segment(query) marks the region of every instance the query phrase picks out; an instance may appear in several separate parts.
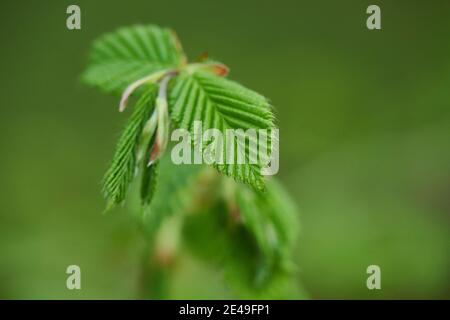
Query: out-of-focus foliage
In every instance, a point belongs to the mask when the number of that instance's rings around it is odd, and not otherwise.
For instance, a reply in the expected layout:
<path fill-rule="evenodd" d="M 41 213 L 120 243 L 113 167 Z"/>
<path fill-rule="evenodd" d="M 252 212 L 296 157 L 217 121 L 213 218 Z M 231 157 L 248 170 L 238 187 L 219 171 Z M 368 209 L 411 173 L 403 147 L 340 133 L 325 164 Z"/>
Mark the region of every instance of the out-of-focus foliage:
<path fill-rule="evenodd" d="M 266 134 L 270 137 L 270 130 L 274 129 L 274 118 L 271 105 L 265 97 L 233 81 L 222 78 L 228 74 L 228 69 L 224 64 L 207 61 L 188 65 L 180 44 L 173 31 L 153 25 L 144 26 L 138 25 L 123 28 L 103 36 L 95 41 L 90 51 L 90 61 L 82 79 L 89 85 L 99 87 L 108 93 L 123 89 L 120 107 L 121 112 L 126 106 L 129 96 L 143 88 L 149 86 L 150 93 L 146 93 L 137 103 L 138 111 L 134 113 L 119 142 L 111 167 L 106 175 L 104 190 L 110 207 L 124 200 L 127 189 L 133 177 L 134 166 L 141 166 L 134 158 L 137 149 L 142 148 L 163 153 L 167 144 L 169 120 L 166 97 L 169 94 L 171 105 L 170 116 L 178 127 L 188 130 L 194 138 L 198 134 L 195 122 L 201 123 L 201 130 L 206 131 L 210 129 L 220 130 L 224 138 L 220 145 L 215 141 L 205 141 L 200 148 L 202 153 L 207 148 L 211 149 L 211 144 L 216 144 L 219 156 L 212 154 L 213 164 L 220 172 L 237 180 L 242 181 L 260 190 L 264 189 L 264 181 L 261 175 L 261 168 L 268 155 L 258 152 L 256 139 L 260 129 L 269 130 Z M 149 177 L 150 181 L 143 181 L 144 203 L 151 199 L 148 195 L 156 186 L 155 181 L 151 181 L 151 169 L 144 169 L 144 179 Z M 164 98 L 155 96 L 153 84 L 161 89 L 163 85 L 157 82 L 170 74 L 176 85 L 163 88 Z M 150 120 L 148 114 L 139 110 L 151 110 L 141 107 L 156 104 L 157 124 L 153 124 L 153 114 Z M 151 139 L 139 139 L 139 132 L 148 120 L 149 126 L 143 131 L 154 131 L 156 126 L 156 141 L 152 139 L 153 132 L 141 133 Z M 230 152 L 232 148 L 235 159 L 232 165 L 228 157 Z M 246 134 L 247 129 L 253 129 L 256 133 L 253 138 Z M 225 131 L 239 128 L 231 138 Z M 244 163 L 240 164 L 238 159 L 243 156 Z M 244 148 L 245 152 L 238 155 L 240 148 Z M 155 145 L 146 146 L 151 140 Z M 246 145 L 246 139 L 252 140 Z M 155 104 L 151 99 L 157 99 Z"/>
<path fill-rule="evenodd" d="M 307 286 L 315 289 L 314 296 L 333 297 L 335 290 L 339 290 L 341 297 L 384 298 L 408 297 L 415 298 L 445 296 L 448 289 L 448 275 L 450 263 L 448 253 L 448 214 L 450 207 L 448 196 L 450 176 L 450 150 L 447 146 L 450 138 L 450 121 L 444 121 L 434 126 L 408 134 L 401 133 L 359 141 L 342 149 L 324 155 L 289 179 L 291 183 L 298 179 L 305 183 L 296 191 L 303 196 L 302 211 L 309 213 L 302 218 L 303 231 L 299 247 L 302 254 L 298 262 L 304 273 L 312 276 L 303 279 Z M 368 275 L 360 271 L 372 264 L 380 265 L 382 272 L 382 290 L 375 293 L 368 291 L 363 284 Z M 318 190 L 330 195 L 324 202 Z"/>
<path fill-rule="evenodd" d="M 176 80 L 176 84 L 171 93 L 172 107 L 171 115 L 177 125 L 190 131 L 192 136 L 198 135 L 194 125 L 195 121 L 201 121 L 203 131 L 210 129 L 219 129 L 223 134 L 222 148 L 221 152 L 223 158 L 222 162 L 215 161 L 214 166 L 222 173 L 237 180 L 242 181 L 260 190 L 264 189 L 264 180 L 261 174 L 262 160 L 258 155 L 258 150 L 253 150 L 245 143 L 246 139 L 245 130 L 254 128 L 257 133 L 259 129 L 271 130 L 274 126 L 272 108 L 267 99 L 261 95 L 233 81 L 204 72 L 198 71 L 192 74 L 182 73 Z M 234 150 L 231 154 L 237 159 L 239 147 L 244 149 L 244 164 L 239 164 L 236 159 L 231 165 L 226 157 L 231 153 L 226 149 L 230 147 Z M 242 133 L 236 130 L 236 135 L 231 137 L 230 142 L 226 131 L 230 129 L 241 129 Z M 250 162 L 250 157 L 255 154 L 256 163 Z M 209 146 L 205 143 L 201 146 L 202 151 Z M 212 159 L 217 159 L 215 153 Z M 217 140 L 212 142 L 217 144 Z"/>
<path fill-rule="evenodd" d="M 231 1 L 226 2 L 184 1 L 155 2 L 135 1 L 126 5 L 122 2 L 78 0 L 82 13 L 82 30 L 69 32 L 65 26 L 65 10 L 71 2 L 33 2 L 20 0 L 4 2 L 2 6 L 7 15 L 1 20 L 0 37 L 4 45 L 0 54 L 2 103 L 0 114 L 2 156 L 0 162 L 0 298 L 136 298 L 141 286 L 143 241 L 135 235 L 135 225 L 127 207 L 103 216 L 104 201 L 99 193 L 99 183 L 110 159 L 115 141 L 126 119 L 116 111 L 117 99 L 103 96 L 80 85 L 77 78 L 89 59 L 85 55 L 93 39 L 122 25 L 153 22 L 177 30 L 192 58 L 204 51 L 228 64 L 233 78 L 271 98 L 280 128 L 280 178 L 300 209 L 301 233 L 296 242 L 296 266 L 310 298 L 449 298 L 449 244 L 450 136 L 450 43 L 448 39 L 450 3 L 446 1 L 377 1 L 382 11 L 382 31 L 368 31 L 365 25 L 367 1 L 281 1 L 275 6 L 269 1 Z M 232 298 L 233 294 L 223 281 L 223 274 L 186 245 L 181 245 L 178 258 L 172 264 L 173 277 L 168 285 L 173 298 Z M 82 291 L 70 291 L 65 288 L 66 269 L 69 264 L 78 264 L 82 271 Z M 382 271 L 382 291 L 368 291 L 365 285 L 368 264 L 379 264 Z"/>
<path fill-rule="evenodd" d="M 137 101 L 130 119 L 119 139 L 112 163 L 105 176 L 103 190 L 108 202 L 108 209 L 123 202 L 133 178 L 141 171 L 140 202 L 145 213 L 142 223 L 143 235 L 147 242 L 147 247 L 143 254 L 141 294 L 143 298 L 169 298 L 171 294 L 167 287 L 172 276 L 171 265 L 178 255 L 178 242 L 185 242 L 184 238 L 179 239 L 180 224 L 184 224 L 185 215 L 208 211 L 211 219 L 225 211 L 234 227 L 223 232 L 230 245 L 223 246 L 224 252 L 211 252 L 204 258 L 218 260 L 237 297 L 282 298 L 292 297 L 296 286 L 292 254 L 298 216 L 287 194 L 273 181 L 266 190 L 261 174 L 262 151 L 258 152 L 257 136 L 247 138 L 245 130 L 274 129 L 272 109 L 267 99 L 235 82 L 222 78 L 229 71 L 225 65 L 201 64 L 173 65 L 168 73 L 161 73 L 162 65 L 161 61 L 173 56 L 173 61 L 182 60 L 176 50 L 168 50 L 173 41 L 168 31 L 154 26 L 145 27 L 137 26 L 121 29 L 96 41 L 91 52 L 91 62 L 84 76 L 84 81 L 112 92 L 118 87 L 122 77 L 135 82 L 127 87 L 122 96 L 120 107 L 121 112 L 129 97 L 137 87 L 144 85 L 149 87 Z M 161 156 L 153 157 L 154 150 L 162 154 L 170 135 L 167 95 L 171 97 L 171 116 L 177 126 L 189 131 L 194 136 L 198 134 L 195 123 L 200 121 L 202 130 L 215 129 L 225 137 L 219 151 L 223 160 L 215 160 L 214 165 L 220 173 L 246 183 L 256 189 L 250 189 L 210 172 L 202 173 L 197 166 L 179 165 L 170 165 L 172 159 L 166 154 L 165 166 L 159 164 Z M 221 233 L 226 224 L 218 224 L 219 231 L 206 221 L 197 225 L 196 237 L 213 233 Z M 137 80 L 131 78 L 136 68 L 136 59 L 141 64 L 148 63 L 155 67 L 149 75 Z M 214 238 L 207 237 L 199 242 L 190 242 L 196 252 Z M 237 164 L 239 148 L 244 148 L 245 164 Z M 241 129 L 230 142 L 227 129 Z M 233 150 L 234 161 L 231 165 L 228 157 L 230 146 Z M 173 76 L 176 85 L 169 89 L 166 84 Z M 210 146 L 201 144 L 200 151 Z M 202 193 L 203 188 L 208 190 L 208 194 Z M 242 230 L 235 235 L 235 228 Z M 257 163 L 250 162 L 252 156 Z M 207 195 L 208 201 L 201 200 Z M 192 145 L 197 144 L 193 137 Z M 162 183 L 157 181 L 162 176 Z M 161 186 L 162 192 L 157 191 Z"/>
<path fill-rule="evenodd" d="M 224 286 L 234 297 L 249 298 L 302 298 L 296 279 L 296 268 L 291 254 L 298 234 L 297 213 L 295 207 L 280 185 L 273 180 L 268 181 L 266 191 L 260 192 L 223 177 L 209 166 L 198 166 L 174 165 L 168 156 L 161 160 L 159 175 L 158 186 L 151 204 L 145 211 L 143 231 L 152 244 L 149 252 L 150 258 L 147 267 L 166 279 L 158 279 L 157 283 L 165 283 L 155 290 L 150 287 L 150 297 L 160 297 L 162 292 L 170 294 L 169 283 L 173 283 L 173 263 L 182 255 L 190 255 L 222 274 L 221 278 Z M 145 272 L 151 279 L 155 279 L 155 275 Z M 160 274 L 164 270 L 172 270 Z"/>

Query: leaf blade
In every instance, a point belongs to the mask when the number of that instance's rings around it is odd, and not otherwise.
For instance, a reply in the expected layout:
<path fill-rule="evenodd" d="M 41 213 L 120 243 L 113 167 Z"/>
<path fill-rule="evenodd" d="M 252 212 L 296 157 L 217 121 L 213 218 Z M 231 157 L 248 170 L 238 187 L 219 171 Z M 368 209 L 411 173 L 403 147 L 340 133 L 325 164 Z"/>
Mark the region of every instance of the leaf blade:
<path fill-rule="evenodd" d="M 102 190 L 104 195 L 108 202 L 107 210 L 120 203 L 125 199 L 128 187 L 134 177 L 136 166 L 136 153 L 144 124 L 154 108 L 153 103 L 156 93 L 156 87 L 150 87 L 137 102 L 133 111 L 118 141 L 112 161 L 103 179 L 103 185 Z"/>
<path fill-rule="evenodd" d="M 272 111 L 272 107 L 266 98 L 251 90 L 235 82 L 200 70 L 190 73 L 183 73 L 178 76 L 170 93 L 171 115 L 173 121 L 181 128 L 189 130 L 194 137 L 194 121 L 202 121 L 202 128 L 203 132 L 209 129 L 218 129 L 224 134 L 227 129 L 240 129 L 244 130 L 253 129 L 263 129 L 270 130 L 274 128 L 274 117 Z M 249 150 L 249 146 L 237 137 L 232 137 L 230 141 L 224 140 L 222 153 L 226 156 L 227 146 L 233 148 L 235 157 L 237 156 L 238 147 L 245 148 L 245 164 L 237 164 L 236 157 L 233 164 L 215 162 L 214 166 L 218 171 L 237 180 L 242 181 L 258 189 L 264 189 L 264 182 L 261 175 L 261 163 L 250 163 L 250 153 L 256 150 Z M 201 146 L 203 152 L 205 147 Z"/>

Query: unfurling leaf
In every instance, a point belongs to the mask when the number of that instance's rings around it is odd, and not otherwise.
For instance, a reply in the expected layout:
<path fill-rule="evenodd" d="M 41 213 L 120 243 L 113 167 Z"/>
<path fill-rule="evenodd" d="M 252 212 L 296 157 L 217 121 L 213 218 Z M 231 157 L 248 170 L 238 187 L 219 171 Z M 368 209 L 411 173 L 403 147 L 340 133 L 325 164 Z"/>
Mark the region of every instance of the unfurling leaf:
<path fill-rule="evenodd" d="M 191 206 L 193 201 L 195 201 L 194 196 L 200 187 L 196 184 L 199 172 L 202 170 L 202 166 L 176 166 L 171 162 L 170 157 L 166 156 L 160 160 L 155 164 L 151 165 L 147 170 L 151 170 L 153 166 L 157 165 L 158 187 L 151 194 L 152 200 L 144 209 L 144 219 L 147 235 L 152 237 L 166 218 L 176 214 L 180 215 L 186 212 L 187 208 Z"/>
<path fill-rule="evenodd" d="M 242 181 L 258 189 L 264 189 L 264 184 L 261 174 L 261 162 L 251 163 L 250 158 L 252 153 L 257 151 L 249 149 L 249 144 L 244 142 L 249 138 L 239 139 L 239 134 L 246 134 L 235 131 L 236 135 L 231 137 L 232 141 L 227 140 L 226 129 L 241 129 L 245 131 L 249 129 L 264 129 L 269 130 L 274 128 L 274 119 L 271 106 L 266 98 L 253 91 L 248 89 L 237 83 L 204 71 L 199 70 L 190 74 L 186 72 L 178 76 L 170 95 L 171 107 L 171 117 L 179 127 L 189 130 L 192 136 L 196 135 L 194 128 L 194 121 L 201 121 L 203 132 L 209 129 L 219 129 L 224 135 L 222 155 L 231 154 L 227 147 L 233 148 L 234 160 L 230 164 L 224 159 L 223 163 L 214 163 L 218 171 L 237 180 Z M 238 146 L 245 151 L 243 164 L 237 164 Z M 204 150 L 204 144 L 201 149 Z"/>

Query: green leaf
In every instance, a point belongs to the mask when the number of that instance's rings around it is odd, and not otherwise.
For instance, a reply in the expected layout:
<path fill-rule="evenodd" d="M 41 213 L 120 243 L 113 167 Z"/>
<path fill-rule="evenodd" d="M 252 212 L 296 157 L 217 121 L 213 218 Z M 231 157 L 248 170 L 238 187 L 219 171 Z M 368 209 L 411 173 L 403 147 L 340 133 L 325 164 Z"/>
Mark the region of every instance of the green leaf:
<path fill-rule="evenodd" d="M 156 94 L 156 88 L 152 87 L 140 97 L 135 106 L 133 112 L 120 137 L 110 166 L 103 180 L 103 192 L 108 202 L 107 209 L 111 208 L 115 205 L 120 203 L 125 199 L 128 188 L 136 172 L 136 154 L 144 125 L 154 108 L 154 102 Z"/>
<path fill-rule="evenodd" d="M 228 142 L 224 130 L 231 129 L 269 129 L 274 128 L 274 119 L 271 106 L 266 98 L 255 92 L 244 87 L 237 83 L 204 71 L 198 70 L 191 73 L 184 72 L 178 76 L 170 93 L 171 116 L 174 122 L 180 127 L 190 131 L 193 138 L 196 134 L 194 130 L 194 121 L 202 121 L 202 127 L 203 133 L 208 129 L 218 129 L 224 134 L 223 149 L 223 154 L 226 154 L 227 145 L 234 149 L 235 160 L 234 164 L 222 163 L 215 163 L 214 167 L 220 172 L 237 180 L 242 181 L 258 189 L 264 189 L 264 182 L 261 175 L 261 163 L 250 163 L 250 155 L 258 150 L 250 150 L 248 140 L 242 146 L 243 141 L 235 136 Z M 245 164 L 237 164 L 237 151 L 238 145 L 245 149 Z M 202 144 L 202 153 L 207 144 Z"/>
<path fill-rule="evenodd" d="M 297 209 L 279 183 L 272 179 L 268 181 L 265 192 L 259 192 L 247 187 L 244 185 L 237 185 L 235 192 L 236 201 L 242 221 L 255 238 L 259 247 L 264 254 L 266 262 L 269 268 L 275 261 L 283 263 L 288 269 L 291 264 L 290 259 L 293 244 L 294 244 L 298 234 L 298 218 Z"/>
<path fill-rule="evenodd" d="M 163 70 L 176 68 L 185 62 L 185 57 L 178 40 L 175 34 L 172 30 L 158 27 L 153 25 L 139 25 L 135 26 L 122 28 L 112 33 L 107 34 L 95 41 L 90 53 L 89 65 L 82 78 L 87 84 L 98 87 L 107 92 L 111 92 L 119 94 L 131 83 L 152 73 Z"/>
<path fill-rule="evenodd" d="M 197 183 L 199 178 L 201 178 L 202 166 L 194 165 L 174 165 L 171 160 L 169 155 L 167 155 L 158 161 L 158 187 L 154 192 L 153 198 L 149 206 L 144 209 L 144 225 L 148 236 L 152 237 L 158 229 L 164 220 L 173 215 L 186 213 L 187 210 L 192 206 L 196 199 L 196 194 L 200 189 Z"/>
<path fill-rule="evenodd" d="M 271 281 L 273 277 L 287 278 L 295 268 L 292 258 L 292 253 L 293 245 L 298 234 L 297 211 L 295 207 L 279 184 L 272 180 L 268 180 L 265 192 L 259 192 L 244 185 L 237 185 L 235 192 L 235 197 L 242 223 L 254 238 L 261 253 L 258 269 L 254 272 L 256 284 L 263 284 Z"/>

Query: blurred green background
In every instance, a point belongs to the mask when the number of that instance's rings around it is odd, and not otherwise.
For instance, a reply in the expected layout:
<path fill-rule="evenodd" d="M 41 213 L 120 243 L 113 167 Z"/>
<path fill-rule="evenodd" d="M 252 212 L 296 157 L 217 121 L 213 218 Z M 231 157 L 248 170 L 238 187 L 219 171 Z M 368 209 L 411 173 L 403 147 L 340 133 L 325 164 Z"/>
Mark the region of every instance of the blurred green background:
<path fill-rule="evenodd" d="M 171 27 L 176 30 L 190 59 L 206 51 L 232 68 L 230 77 L 271 98 L 276 110 L 280 131 L 281 164 L 279 176 L 299 206 L 302 230 L 296 252 L 301 281 L 310 298 L 450 298 L 450 1 L 437 1 L 255 1 L 28 1 L 18 0 L 1 2 L 0 38 L 2 43 L 0 59 L 2 103 L 0 111 L 1 142 L 0 182 L 0 298 L 40 299 L 63 298 L 135 298 L 138 285 L 141 243 L 126 209 L 102 216 L 104 206 L 99 183 L 112 154 L 116 138 L 126 117 L 117 112 L 117 99 L 80 85 L 79 77 L 86 64 L 88 51 L 93 38 L 121 26 L 139 23 L 152 23 Z M 172 298 L 228 298 L 219 274 L 187 256 L 176 271 Z M 68 291 L 65 286 L 66 269 L 69 264 L 78 264 L 82 271 L 82 290 Z M 66 30 L 66 9 L 69 4 L 79 4 L 82 12 L 82 31 Z M 382 12 L 382 31 L 370 31 L 365 27 L 368 4 L 379 4 Z M 369 291 L 366 287 L 366 267 L 372 264 L 380 265 L 382 272 L 382 290 Z"/>

